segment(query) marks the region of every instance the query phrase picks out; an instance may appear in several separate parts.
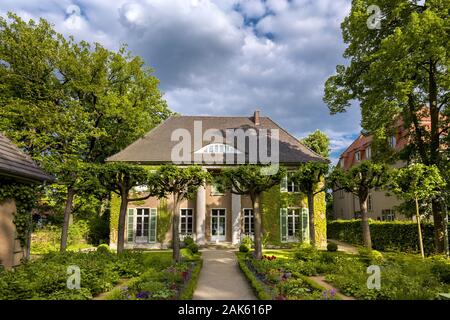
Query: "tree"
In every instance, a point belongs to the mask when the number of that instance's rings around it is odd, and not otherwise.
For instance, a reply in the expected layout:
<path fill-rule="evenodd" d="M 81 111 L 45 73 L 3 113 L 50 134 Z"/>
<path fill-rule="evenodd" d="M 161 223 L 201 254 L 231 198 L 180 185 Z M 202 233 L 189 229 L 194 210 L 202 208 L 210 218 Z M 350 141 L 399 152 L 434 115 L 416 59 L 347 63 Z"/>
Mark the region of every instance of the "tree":
<path fill-rule="evenodd" d="M 349 192 L 357 196 L 359 200 L 361 215 L 362 234 L 364 246 L 370 249 L 372 248 L 370 229 L 368 219 L 368 214 L 367 201 L 370 189 L 383 187 L 386 184 L 389 177 L 389 169 L 388 165 L 375 163 L 369 160 L 366 160 L 346 171 L 340 168 L 336 167 L 328 178 L 328 183 L 335 191 L 342 190 Z"/>
<path fill-rule="evenodd" d="M 400 169 L 393 171 L 389 184 L 391 190 L 406 201 L 412 200 L 415 202 L 416 216 L 418 228 L 419 245 L 422 258 L 424 258 L 424 251 L 420 221 L 419 202 L 427 202 L 437 197 L 445 187 L 446 183 L 442 178 L 437 167 L 435 166 L 426 166 L 422 164 L 416 163 Z"/>
<path fill-rule="evenodd" d="M 223 170 L 221 175 L 216 179 L 221 189 L 230 191 L 231 193 L 249 196 L 252 202 L 252 206 L 254 217 L 255 233 L 254 231 L 255 251 L 255 258 L 262 259 L 262 221 L 260 207 L 261 196 L 264 191 L 267 191 L 276 185 L 279 185 L 286 174 L 286 169 L 279 167 L 275 172 L 271 172 L 272 167 L 248 164 Z"/>
<path fill-rule="evenodd" d="M 324 99 L 332 114 L 346 111 L 352 100 L 358 100 L 360 104 L 363 128 L 376 137 L 386 138 L 394 133 L 395 121 L 402 117 L 404 126 L 409 132 L 410 145 L 403 151 L 404 159 L 430 165 L 437 165 L 442 172 L 442 151 L 448 150 L 448 146 L 441 138 L 449 133 L 449 103 L 450 95 L 449 68 L 450 36 L 449 1 L 435 0 L 416 1 L 406 0 L 353 0 L 351 12 L 342 24 L 343 39 L 348 45 L 343 56 L 350 59 L 348 66 L 339 65 L 336 69 L 337 73 L 326 81 Z M 432 202 L 433 219 L 435 226 L 435 241 L 438 252 L 442 252 L 444 245 L 444 235 L 445 227 L 440 203 L 437 199 Z M 380 28 L 368 28 L 368 23 L 376 15 L 382 18 Z M 377 5 L 381 10 L 377 13 L 367 11 L 370 5 Z"/>
<path fill-rule="evenodd" d="M 314 196 L 319 193 L 325 190 L 318 185 L 322 182 L 324 182 L 324 178 L 327 173 L 329 168 L 327 163 L 317 162 L 308 162 L 301 165 L 297 170 L 291 177 L 292 180 L 296 182 L 299 187 L 300 191 L 306 194 L 308 199 L 309 219 L 310 240 L 312 245 L 315 246 L 316 243 L 314 217 Z"/>
<path fill-rule="evenodd" d="M 325 158 L 329 158 L 330 149 L 329 144 L 330 144 L 328 136 L 320 130 L 317 130 L 312 133 L 306 137 L 301 140 L 302 143 L 309 148 L 318 154 Z"/>
<path fill-rule="evenodd" d="M 65 216 L 60 249 L 65 250 L 68 225 L 72 211 L 72 205 L 79 189 L 84 180 L 82 169 L 85 163 L 103 163 L 107 157 L 119 151 L 140 137 L 171 114 L 158 88 L 158 79 L 152 75 L 153 70 L 144 66 L 144 62 L 138 57 L 134 57 L 123 47 L 117 52 L 110 51 L 98 44 L 92 46 L 86 42 L 75 42 L 71 37 L 67 39 L 55 32 L 52 26 L 42 18 L 38 23 L 32 20 L 27 23 L 13 13 L 8 13 L 8 20 L 0 17 L 0 130 L 27 152 L 49 172 L 56 176 L 57 183 L 65 185 L 67 189 L 67 198 L 65 202 Z"/>
<path fill-rule="evenodd" d="M 124 249 L 125 231 L 126 216 L 128 204 L 131 202 L 142 201 L 154 196 L 158 195 L 159 189 L 157 175 L 151 170 L 142 166 L 123 163 L 109 163 L 107 164 L 91 166 L 92 174 L 96 176 L 100 184 L 108 190 L 115 193 L 120 196 L 121 200 L 119 217 L 118 222 L 118 231 L 117 252 L 122 253 Z M 136 198 L 130 198 L 130 192 L 133 188 L 139 186 L 147 186 L 146 194 Z"/>
<path fill-rule="evenodd" d="M 174 165 L 164 165 L 159 168 L 157 175 L 158 195 L 160 198 L 172 195 L 173 199 L 172 226 L 173 261 L 176 263 L 180 262 L 180 239 L 179 235 L 180 221 L 180 204 L 183 199 L 189 199 L 194 196 L 200 186 L 204 185 L 210 178 L 209 173 L 198 166 L 179 167 Z"/>

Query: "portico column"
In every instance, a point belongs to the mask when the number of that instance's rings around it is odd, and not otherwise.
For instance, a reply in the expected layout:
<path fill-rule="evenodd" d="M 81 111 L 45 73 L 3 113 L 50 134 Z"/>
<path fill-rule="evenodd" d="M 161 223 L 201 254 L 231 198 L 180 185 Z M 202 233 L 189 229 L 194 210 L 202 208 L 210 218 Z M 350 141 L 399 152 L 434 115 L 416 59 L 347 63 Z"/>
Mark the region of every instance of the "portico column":
<path fill-rule="evenodd" d="M 205 186 L 200 186 L 197 191 L 196 208 L 196 235 L 197 243 L 200 244 L 205 244 L 205 234 L 206 206 L 206 191 Z"/>
<path fill-rule="evenodd" d="M 232 192 L 232 199 L 231 197 L 232 207 L 232 243 L 237 245 L 240 241 L 241 225 L 240 226 L 241 205 L 241 195 L 233 194 Z"/>

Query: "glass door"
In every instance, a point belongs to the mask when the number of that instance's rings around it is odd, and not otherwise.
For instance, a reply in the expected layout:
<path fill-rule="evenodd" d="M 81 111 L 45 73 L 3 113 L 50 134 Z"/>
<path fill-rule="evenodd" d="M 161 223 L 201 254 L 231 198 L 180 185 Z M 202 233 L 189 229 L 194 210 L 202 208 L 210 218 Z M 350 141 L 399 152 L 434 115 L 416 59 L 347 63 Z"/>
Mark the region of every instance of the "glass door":
<path fill-rule="evenodd" d="M 212 209 L 211 220 L 211 240 L 214 241 L 226 241 L 226 210 L 224 209 Z"/>
<path fill-rule="evenodd" d="M 141 208 L 137 209 L 136 222 L 136 229 L 135 242 L 138 243 L 148 243 L 149 238 L 149 223 L 150 209 L 139 209 Z"/>

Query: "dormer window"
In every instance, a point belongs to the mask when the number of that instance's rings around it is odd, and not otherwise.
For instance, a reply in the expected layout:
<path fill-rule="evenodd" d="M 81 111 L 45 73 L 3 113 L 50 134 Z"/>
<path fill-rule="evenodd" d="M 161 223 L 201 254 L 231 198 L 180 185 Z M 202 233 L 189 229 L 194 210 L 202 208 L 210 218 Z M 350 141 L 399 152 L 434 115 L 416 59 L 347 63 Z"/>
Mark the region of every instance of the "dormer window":
<path fill-rule="evenodd" d="M 210 144 L 206 146 L 195 152 L 196 153 L 225 153 L 240 154 L 241 152 L 235 148 L 229 145 L 225 144 L 222 144 L 216 143 L 214 144 Z"/>

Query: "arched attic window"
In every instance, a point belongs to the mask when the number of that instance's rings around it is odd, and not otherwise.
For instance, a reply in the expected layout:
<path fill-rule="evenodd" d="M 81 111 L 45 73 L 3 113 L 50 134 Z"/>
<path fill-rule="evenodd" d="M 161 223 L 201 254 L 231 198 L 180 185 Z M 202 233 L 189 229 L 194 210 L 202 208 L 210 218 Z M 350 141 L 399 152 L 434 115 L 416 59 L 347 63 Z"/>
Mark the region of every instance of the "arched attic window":
<path fill-rule="evenodd" d="M 232 146 L 226 144 L 214 143 L 206 146 L 202 148 L 195 152 L 196 153 L 225 153 L 240 154 L 241 152 Z"/>

